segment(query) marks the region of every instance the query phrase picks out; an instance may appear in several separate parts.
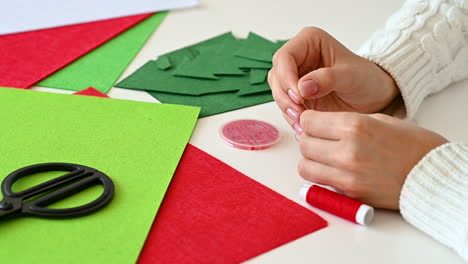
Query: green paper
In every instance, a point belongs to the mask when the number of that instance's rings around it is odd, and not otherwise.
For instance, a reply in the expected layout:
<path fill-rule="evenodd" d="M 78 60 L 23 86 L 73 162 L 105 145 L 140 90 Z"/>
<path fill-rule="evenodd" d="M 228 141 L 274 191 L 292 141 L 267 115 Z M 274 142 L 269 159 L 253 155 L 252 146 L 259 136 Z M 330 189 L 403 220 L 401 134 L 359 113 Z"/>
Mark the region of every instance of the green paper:
<path fill-rule="evenodd" d="M 264 69 L 251 69 L 250 74 L 250 84 L 261 84 L 265 82 L 268 74 L 268 70 Z"/>
<path fill-rule="evenodd" d="M 72 95 L 56 94 L 25 90 L 0 88 L 0 118 L 3 128 L 0 134 L 0 148 L 4 154 L 0 156 L 0 180 L 4 179 L 10 172 L 27 165 L 48 162 L 68 162 L 86 165 L 104 171 L 115 183 L 115 195 L 110 204 L 97 212 L 83 217 L 64 219 L 48 219 L 29 216 L 10 219 L 0 222 L 0 233 L 1 263 L 135 263 L 137 259 L 172 176 L 192 132 L 199 112 L 199 108 Z M 86 202 L 99 195 L 100 188 L 92 188 L 71 198 L 55 204 L 54 208 Z M 21 182 L 19 186 L 24 188 L 29 183 Z"/>
<path fill-rule="evenodd" d="M 243 96 L 241 97 L 236 95 L 236 92 L 229 92 L 213 94 L 209 94 L 200 96 L 195 96 L 174 94 L 154 92 L 148 92 L 154 97 L 160 101 L 165 103 L 195 106 L 201 107 L 201 111 L 199 117 L 201 118 L 238 109 L 273 101 L 273 98 L 270 92 L 259 93 L 252 95 Z"/>
<path fill-rule="evenodd" d="M 172 76 L 172 70 L 161 71 L 155 61 L 149 61 L 138 70 L 116 85 L 116 87 L 139 90 L 154 91 L 178 94 L 193 95 L 199 95 L 239 90 L 241 86 L 248 85 L 248 79 L 236 77 L 227 76 L 220 78 L 217 80 L 210 80 L 198 78 L 182 77 Z"/>
<path fill-rule="evenodd" d="M 250 32 L 247 39 L 242 42 L 241 48 L 234 54 L 237 56 L 260 61 L 270 62 L 272 61 L 272 57 L 275 52 L 279 47 L 279 45 L 264 38 L 254 33 Z"/>
<path fill-rule="evenodd" d="M 172 65 L 169 59 L 170 58 L 164 57 L 160 57 L 162 58 L 159 58 L 156 62 L 158 66 L 161 70 L 165 70 L 169 69 Z"/>
<path fill-rule="evenodd" d="M 70 64 L 47 78 L 36 84 L 38 86 L 64 89 L 76 91 L 82 90 L 91 86 L 104 93 L 108 92 L 122 73 L 167 14 L 167 12 L 160 12 L 143 21 L 131 28 Z"/>

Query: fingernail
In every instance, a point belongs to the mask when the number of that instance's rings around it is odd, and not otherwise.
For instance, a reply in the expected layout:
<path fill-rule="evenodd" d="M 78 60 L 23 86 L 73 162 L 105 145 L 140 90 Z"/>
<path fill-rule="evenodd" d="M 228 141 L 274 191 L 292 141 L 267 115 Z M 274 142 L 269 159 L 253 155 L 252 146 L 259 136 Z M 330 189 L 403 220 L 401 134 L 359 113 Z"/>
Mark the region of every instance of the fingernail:
<path fill-rule="evenodd" d="M 299 120 L 299 115 L 297 111 L 291 108 L 287 108 L 286 112 L 289 117 L 295 122 L 298 122 Z"/>
<path fill-rule="evenodd" d="M 312 96 L 318 92 L 319 90 L 319 88 L 315 80 L 308 80 L 299 84 L 299 89 L 303 97 L 308 97 Z"/>
<path fill-rule="evenodd" d="M 301 135 L 302 134 L 302 130 L 299 124 L 298 123 L 294 123 L 293 127 L 294 129 L 297 133 L 297 134 Z"/>
<path fill-rule="evenodd" d="M 291 89 L 289 89 L 288 92 L 287 92 L 292 101 L 297 104 L 301 104 L 301 98 Z"/>
<path fill-rule="evenodd" d="M 298 142 L 300 142 L 300 139 L 301 135 L 296 133 L 295 136 L 295 140 Z"/>

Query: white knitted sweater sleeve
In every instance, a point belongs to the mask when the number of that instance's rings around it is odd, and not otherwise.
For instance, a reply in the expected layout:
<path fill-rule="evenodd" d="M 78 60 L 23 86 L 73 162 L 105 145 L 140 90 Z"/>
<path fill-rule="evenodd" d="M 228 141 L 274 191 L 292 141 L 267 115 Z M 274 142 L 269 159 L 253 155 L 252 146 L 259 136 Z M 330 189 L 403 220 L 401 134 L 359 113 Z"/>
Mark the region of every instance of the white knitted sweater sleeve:
<path fill-rule="evenodd" d="M 423 99 L 429 95 L 439 91 L 456 82 L 468 78 L 468 0 L 410 0 L 405 3 L 403 7 L 388 20 L 384 28 L 375 33 L 358 51 L 360 55 L 376 63 L 392 75 L 400 89 L 408 118 L 413 117 Z M 450 143 L 430 151 L 412 170 L 405 181 L 400 198 L 400 210 L 405 220 L 447 246 L 453 249 L 468 262 L 468 144 Z"/>

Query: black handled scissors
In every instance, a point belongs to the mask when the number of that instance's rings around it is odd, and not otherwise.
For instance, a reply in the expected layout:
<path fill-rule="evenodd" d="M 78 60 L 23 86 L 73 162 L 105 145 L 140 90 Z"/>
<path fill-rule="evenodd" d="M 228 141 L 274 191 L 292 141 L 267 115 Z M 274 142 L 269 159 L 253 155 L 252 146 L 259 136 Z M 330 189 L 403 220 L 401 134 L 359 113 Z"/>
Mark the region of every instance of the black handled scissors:
<path fill-rule="evenodd" d="M 42 217 L 60 218 L 80 216 L 94 212 L 104 206 L 111 201 L 114 193 L 114 185 L 111 179 L 103 173 L 95 169 L 82 165 L 67 163 L 43 163 L 29 166 L 18 169 L 7 176 L 3 181 L 1 185 L 1 190 L 3 195 L 3 199 L 0 203 L 0 219 L 16 215 L 32 215 Z M 102 185 L 104 189 L 103 193 L 95 200 L 87 204 L 73 208 L 57 209 L 45 208 L 49 205 L 95 185 Z M 69 173 L 50 180 L 33 187 L 17 192 L 12 191 L 13 184 L 21 178 L 32 174 L 50 171 L 65 171 Z M 39 196 L 37 199 L 26 201 L 28 199 Z"/>

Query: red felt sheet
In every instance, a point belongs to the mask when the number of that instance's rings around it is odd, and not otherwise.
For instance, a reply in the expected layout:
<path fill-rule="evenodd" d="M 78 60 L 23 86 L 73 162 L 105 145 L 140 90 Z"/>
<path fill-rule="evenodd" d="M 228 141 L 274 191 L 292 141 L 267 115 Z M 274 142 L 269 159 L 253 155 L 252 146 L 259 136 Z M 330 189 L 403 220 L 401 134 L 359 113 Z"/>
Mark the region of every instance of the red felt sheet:
<path fill-rule="evenodd" d="M 70 63 L 109 40 L 141 21 L 150 16 L 152 14 L 144 14 L 114 19 L 110 19 L 101 21 L 28 32 L 0 36 L 0 86 L 7 87 L 24 88 L 28 88 L 39 81 Z"/>
<path fill-rule="evenodd" d="M 109 96 L 99 91 L 92 87 L 89 87 L 89 88 L 82 90 L 78 92 L 76 92 L 73 94 L 79 95 L 94 96 L 99 97 L 110 98 Z"/>
<path fill-rule="evenodd" d="M 290 200 L 246 176 L 212 156 L 189 144 L 186 149 L 177 169 L 140 256 L 138 263 L 235 263 L 242 262 L 303 236 L 327 226 L 327 222 L 313 212 Z"/>
<path fill-rule="evenodd" d="M 192 145 L 188 144 L 160 208 L 139 258 L 138 264 L 155 263 L 240 263 L 327 226 L 327 222 L 316 214 L 246 176 L 221 161 Z M 90 87 L 74 94 L 109 97 Z"/>

